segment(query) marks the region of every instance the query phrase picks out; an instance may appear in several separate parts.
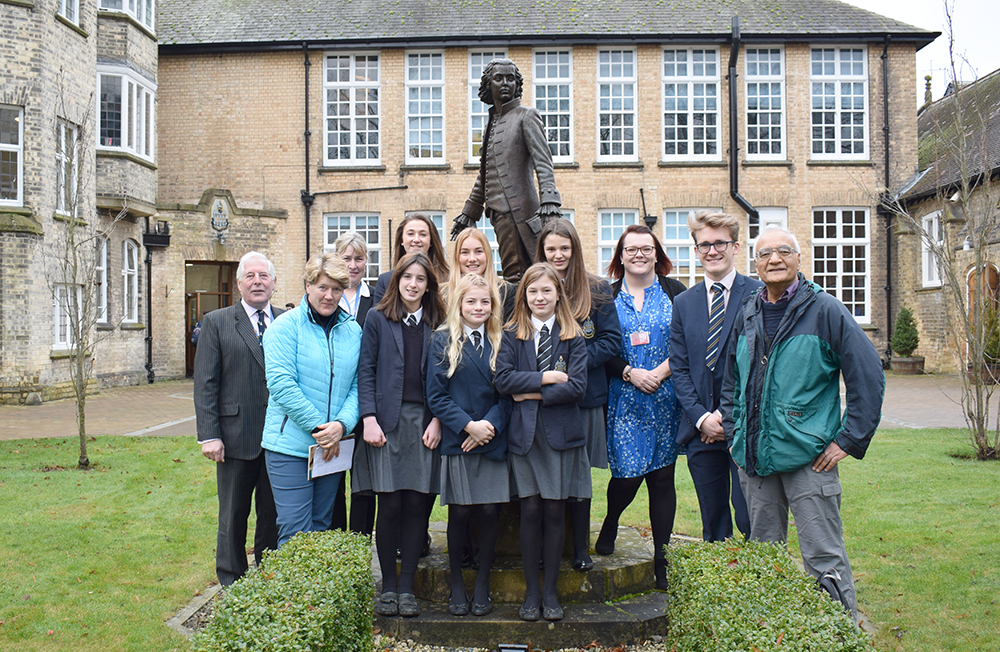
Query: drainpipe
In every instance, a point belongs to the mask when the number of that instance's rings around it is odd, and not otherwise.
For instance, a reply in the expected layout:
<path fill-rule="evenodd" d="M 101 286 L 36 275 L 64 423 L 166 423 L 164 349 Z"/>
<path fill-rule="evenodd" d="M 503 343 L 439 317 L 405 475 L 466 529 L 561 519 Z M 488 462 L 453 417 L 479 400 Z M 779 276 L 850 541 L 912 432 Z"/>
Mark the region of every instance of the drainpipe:
<path fill-rule="evenodd" d="M 152 286 L 151 277 L 152 255 L 150 246 L 145 245 L 146 257 L 145 255 L 147 310 L 145 335 L 146 351 L 146 361 L 145 366 L 148 384 L 153 384 L 155 379 L 155 373 L 153 367 L 153 353 L 152 348 L 153 344 L 152 329 Z M 150 234 L 150 216 L 145 216 L 145 230 L 146 234 Z"/>
<path fill-rule="evenodd" d="M 748 213 L 752 221 L 759 221 L 759 212 L 739 193 L 738 118 L 737 95 L 737 74 L 736 67 L 741 41 L 739 16 L 733 16 L 732 23 L 731 47 L 728 68 L 728 91 L 730 146 L 730 195 L 735 202 Z"/>
<path fill-rule="evenodd" d="M 891 277 L 892 273 L 891 248 L 893 233 L 892 212 L 889 208 L 892 199 L 889 191 L 890 177 L 890 125 L 888 48 L 891 36 L 886 34 L 884 41 L 881 57 L 883 82 L 883 110 L 884 166 L 884 190 L 880 199 L 877 211 L 885 220 L 885 236 L 886 280 L 884 288 L 885 294 L 886 326 L 886 344 L 884 364 L 887 368 L 892 356 L 890 341 L 892 333 L 892 315 L 891 308 L 892 292 Z"/>
<path fill-rule="evenodd" d="M 304 58 L 304 117 L 305 123 L 304 134 L 304 148 L 305 152 L 304 163 L 305 189 L 300 192 L 302 202 L 305 212 L 305 257 L 307 262 L 310 256 L 311 212 L 314 196 L 310 194 L 310 140 L 311 132 L 309 126 L 309 75 L 311 64 L 309 57 L 308 43 L 304 40 L 302 45 Z"/>

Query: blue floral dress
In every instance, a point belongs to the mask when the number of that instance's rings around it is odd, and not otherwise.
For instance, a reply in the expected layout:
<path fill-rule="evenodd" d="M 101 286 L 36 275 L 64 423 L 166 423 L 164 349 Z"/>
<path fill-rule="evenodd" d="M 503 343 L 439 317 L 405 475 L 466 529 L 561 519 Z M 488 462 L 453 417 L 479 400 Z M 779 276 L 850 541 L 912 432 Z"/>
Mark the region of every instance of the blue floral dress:
<path fill-rule="evenodd" d="M 682 413 L 676 398 L 671 378 L 664 381 L 653 394 L 647 394 L 619 378 L 612 378 L 610 382 L 607 439 L 610 467 L 613 477 L 622 478 L 639 477 L 655 470 L 675 463 L 679 448 L 675 439 Z M 672 315 L 672 303 L 657 281 L 645 290 L 642 311 L 636 311 L 632 295 L 623 288 L 614 301 L 622 328 L 623 343 L 620 356 L 632 367 L 652 370 L 670 355 L 670 326 Z M 632 333 L 649 333 L 649 344 L 633 345 L 631 339 Z"/>

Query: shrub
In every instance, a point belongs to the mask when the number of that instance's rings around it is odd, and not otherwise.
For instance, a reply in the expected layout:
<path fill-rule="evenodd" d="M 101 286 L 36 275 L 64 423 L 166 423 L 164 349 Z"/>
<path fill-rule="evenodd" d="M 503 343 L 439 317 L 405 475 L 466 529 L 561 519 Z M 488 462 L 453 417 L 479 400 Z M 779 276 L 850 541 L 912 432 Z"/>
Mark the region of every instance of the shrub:
<path fill-rule="evenodd" d="M 277 550 L 266 555 L 260 568 L 253 569 L 224 592 L 206 628 L 195 637 L 193 649 L 198 652 L 230 652 L 251 650 L 262 652 L 354 652 L 372 649 L 372 631 L 374 584 L 371 572 L 370 540 L 362 535 L 337 531 L 298 534 Z"/>
<path fill-rule="evenodd" d="M 732 540 L 717 543 L 680 546 L 669 551 L 669 598 L 670 642 L 675 652 L 728 652 L 734 650 L 821 652 L 874 652 L 866 634 L 856 626 L 851 616 L 825 593 L 815 588 L 815 581 L 801 570 L 783 547 L 761 542 L 738 542 Z"/>
<path fill-rule="evenodd" d="M 893 328 L 893 332 L 890 341 L 891 348 L 901 357 L 910 357 L 919 344 L 919 336 L 916 323 L 911 310 L 904 306 L 900 310 Z"/>

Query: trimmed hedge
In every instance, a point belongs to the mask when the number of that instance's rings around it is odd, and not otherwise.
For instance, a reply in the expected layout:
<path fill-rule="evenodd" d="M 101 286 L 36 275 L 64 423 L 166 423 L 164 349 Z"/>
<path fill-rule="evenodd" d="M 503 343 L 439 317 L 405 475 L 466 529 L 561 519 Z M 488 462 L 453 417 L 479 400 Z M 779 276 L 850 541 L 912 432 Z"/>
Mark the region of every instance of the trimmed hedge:
<path fill-rule="evenodd" d="M 730 540 L 723 542 L 680 546 L 668 550 L 670 640 L 676 652 L 727 652 L 737 650 L 764 652 L 776 651 L 875 652 L 868 637 L 841 606 L 815 587 L 815 580 L 800 569 L 784 547 L 766 543 Z"/>
<path fill-rule="evenodd" d="M 260 568 L 253 569 L 223 593 L 206 628 L 195 637 L 193 650 L 197 652 L 233 652 L 250 650 L 264 652 L 352 652 L 372 649 L 372 634 L 374 583 L 372 577 L 370 540 L 362 535 L 336 531 L 297 534 L 278 550 L 266 555 Z"/>

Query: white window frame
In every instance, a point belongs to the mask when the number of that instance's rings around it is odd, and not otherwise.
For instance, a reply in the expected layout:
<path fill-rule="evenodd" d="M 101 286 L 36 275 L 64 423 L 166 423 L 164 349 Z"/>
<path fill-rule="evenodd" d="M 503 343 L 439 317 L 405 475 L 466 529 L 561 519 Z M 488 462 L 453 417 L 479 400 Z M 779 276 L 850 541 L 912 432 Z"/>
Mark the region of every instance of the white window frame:
<path fill-rule="evenodd" d="M 79 0 L 57 0 L 57 14 L 61 16 L 75 25 L 79 25 Z"/>
<path fill-rule="evenodd" d="M 445 211 L 427 210 L 404 211 L 404 219 L 412 215 L 419 214 L 425 215 L 429 217 L 434 225 L 442 244 L 446 246 L 449 241 L 449 237 L 446 233 L 447 217 Z"/>
<path fill-rule="evenodd" d="M 156 10 L 154 0 L 99 0 L 99 10 L 126 14 L 133 18 L 137 22 L 155 33 L 155 20 Z"/>
<path fill-rule="evenodd" d="M 814 207 L 811 212 L 812 220 L 812 279 L 826 291 L 844 303 L 859 324 L 868 324 L 871 320 L 871 227 L 870 210 L 866 207 Z M 863 213 L 863 238 L 854 234 L 844 235 L 849 228 L 845 225 L 844 216 L 845 212 Z M 849 294 L 859 286 L 844 287 L 845 276 L 861 282 L 860 290 L 864 292 L 864 301 L 860 302 Z M 817 224 L 816 219 L 819 212 L 827 213 L 834 212 L 835 220 L 832 227 L 827 223 Z M 835 257 L 828 257 L 820 248 L 834 248 Z M 853 267 L 859 260 L 863 265 L 863 270 L 853 269 L 845 271 L 845 267 Z M 833 277 L 836 285 L 831 288 L 825 277 Z M 857 247 L 864 247 L 862 258 L 857 256 Z M 853 256 L 845 257 L 849 247 L 855 249 Z M 819 268 L 825 264 L 826 269 Z M 832 262 L 834 269 L 829 268 Z"/>
<path fill-rule="evenodd" d="M 661 156 L 663 161 L 720 161 L 722 154 L 721 133 L 722 129 L 721 98 L 720 55 L 718 48 L 690 47 L 666 47 L 662 49 L 660 70 L 661 76 Z M 669 116 L 683 115 L 687 124 L 668 124 Z M 703 119 L 700 124 L 695 123 L 699 116 Z M 673 144 L 675 151 L 667 152 Z M 706 124 L 713 118 L 715 124 Z M 696 152 L 701 145 L 703 152 Z"/>
<path fill-rule="evenodd" d="M 635 47 L 600 48 L 597 53 L 596 70 L 597 99 L 596 106 L 596 161 L 601 162 L 638 162 L 637 68 L 638 64 Z M 621 151 L 616 154 L 613 150 L 616 143 L 621 145 Z M 620 131 L 622 136 L 616 141 L 613 137 L 615 131 Z M 615 115 L 622 119 L 619 125 L 613 125 Z M 608 132 L 608 141 L 602 139 L 602 132 Z"/>
<path fill-rule="evenodd" d="M 630 225 L 639 223 L 639 210 L 635 209 L 608 208 L 598 210 L 597 225 L 598 245 L 597 249 L 598 273 L 604 276 L 608 274 L 607 268 L 614 254 L 618 241 L 626 228 Z"/>
<path fill-rule="evenodd" d="M 758 207 L 759 221 L 754 223 L 752 216 L 746 213 L 747 227 L 746 247 L 747 253 L 747 276 L 759 280 L 755 264 L 755 258 L 756 242 L 762 232 L 771 227 L 779 227 L 788 230 L 788 207 Z"/>
<path fill-rule="evenodd" d="M 130 153 L 144 160 L 153 161 L 155 157 L 155 118 L 156 84 L 142 77 L 132 70 L 125 67 L 97 65 L 97 90 L 96 95 L 98 120 L 97 139 L 97 149 L 105 151 L 118 151 Z M 110 141 L 102 143 L 102 135 L 105 131 L 102 110 L 102 96 L 101 89 L 104 78 L 119 79 L 121 93 L 120 120 L 117 135 L 118 145 Z"/>
<path fill-rule="evenodd" d="M 353 231 L 361 235 L 365 240 L 368 253 L 368 259 L 366 264 L 364 280 L 373 285 L 381 272 L 382 251 L 381 240 L 381 214 L 376 212 L 332 212 L 323 214 L 324 234 L 324 250 L 330 251 L 334 250 L 336 240 L 341 235 L 349 231 Z"/>
<path fill-rule="evenodd" d="M 745 49 L 745 121 L 746 125 L 745 142 L 746 160 L 787 160 L 787 126 L 785 72 L 785 52 L 783 46 L 774 45 Z M 761 138 L 761 132 L 768 129 L 768 138 Z M 773 129 L 779 129 L 779 136 L 774 138 Z M 760 124 L 763 117 L 767 118 L 768 125 Z M 766 61 L 759 60 L 762 54 L 766 55 Z M 775 145 L 780 149 L 777 153 L 773 151 Z"/>
<path fill-rule="evenodd" d="M 73 307 L 70 300 L 71 288 L 75 289 L 75 300 L 77 313 L 82 307 L 82 293 L 81 286 L 77 284 L 55 284 L 53 288 L 53 313 L 52 350 L 72 350 L 76 346 L 73 338 L 72 311 Z"/>
<path fill-rule="evenodd" d="M 377 51 L 357 52 L 329 52 L 324 54 L 323 83 L 324 98 L 323 147 L 323 166 L 372 166 L 381 165 L 382 142 L 381 131 L 381 53 Z M 331 75 L 340 72 L 343 68 L 330 66 L 334 62 L 338 63 L 343 59 L 348 59 L 347 79 L 330 79 Z M 331 115 L 331 110 L 337 107 L 348 110 L 346 114 Z M 346 135 L 347 142 L 332 143 L 331 139 L 338 139 Z M 341 149 L 347 149 L 347 156 L 342 158 L 339 154 Z M 374 57 L 374 80 L 372 77 L 371 57 Z M 369 156 L 373 147 L 377 150 L 374 156 Z M 337 153 L 337 157 L 331 157 L 332 150 Z M 371 123 L 374 119 L 375 126 L 373 131 Z M 375 143 L 371 143 L 373 134 Z"/>
<path fill-rule="evenodd" d="M 407 165 L 440 165 L 446 162 L 445 154 L 446 136 L 444 107 L 446 103 L 445 76 L 445 53 L 441 50 L 423 51 L 406 51 L 404 56 L 405 159 Z M 424 143 L 419 135 L 426 132 L 430 137 L 429 142 Z M 428 77 L 421 79 L 421 72 L 428 69 Z M 421 123 L 429 120 L 430 126 L 425 128 Z M 424 147 L 430 152 L 428 156 L 422 154 Z M 415 99 L 410 97 L 415 91 L 419 94 Z M 418 151 L 416 156 L 412 150 L 415 147 Z M 429 65 L 424 65 L 424 60 L 429 61 Z M 418 138 L 418 142 L 413 142 L 413 138 Z"/>
<path fill-rule="evenodd" d="M 11 112 L 16 112 L 14 119 L 17 128 L 16 143 L 6 144 L 0 138 L 0 153 L 13 153 L 16 158 L 16 164 L 14 174 L 14 180 L 16 191 L 11 198 L 4 198 L 0 194 L 0 206 L 22 206 L 23 202 L 24 156 L 23 138 L 24 124 L 24 107 L 0 104 L 0 109 Z"/>
<path fill-rule="evenodd" d="M 684 282 L 687 287 L 692 287 L 704 278 L 704 272 L 701 262 L 696 253 L 695 244 L 687 225 L 687 220 L 690 215 L 704 210 L 711 212 L 722 212 L 721 207 L 710 208 L 702 207 L 687 208 L 667 208 L 663 210 L 661 243 L 668 257 L 673 264 L 673 268 L 669 276 Z M 682 268 L 687 268 L 686 274 L 681 273 Z"/>
<path fill-rule="evenodd" d="M 125 240 L 122 244 L 122 255 L 121 272 L 123 280 L 122 295 L 122 315 L 124 323 L 138 323 L 139 283 L 139 246 L 134 240 Z"/>
<path fill-rule="evenodd" d="M 533 96 L 535 108 L 542 115 L 543 127 L 554 163 L 570 163 L 574 161 L 574 131 L 573 52 L 572 48 L 539 48 L 532 51 L 533 75 Z M 550 59 L 556 57 L 555 62 Z"/>
<path fill-rule="evenodd" d="M 62 215 L 69 215 L 72 209 L 74 215 L 79 214 L 79 208 L 77 204 L 78 174 L 78 157 L 80 150 L 78 143 L 79 130 L 77 126 L 59 118 L 56 129 L 56 212 Z"/>
<path fill-rule="evenodd" d="M 94 270 L 95 300 L 95 311 L 96 321 L 100 323 L 108 323 L 108 239 L 102 236 L 98 236 L 97 247 Z"/>
<path fill-rule="evenodd" d="M 505 48 L 484 49 L 470 50 L 468 54 L 468 144 L 467 157 L 470 164 L 479 164 L 479 152 L 482 142 L 483 131 L 487 127 L 489 106 L 480 101 L 478 95 L 483 70 L 490 60 L 508 58 L 507 52 Z"/>
<path fill-rule="evenodd" d="M 868 51 L 865 45 L 835 46 L 824 45 L 810 47 L 810 151 L 812 160 L 868 160 L 870 147 L 869 136 L 870 112 L 868 92 Z M 845 141 L 854 143 L 850 152 L 844 152 Z M 861 114 L 862 125 L 853 124 L 857 113 Z M 845 124 L 845 118 L 849 118 L 849 124 Z M 827 151 L 829 145 L 834 151 Z M 853 150 L 859 146 L 861 151 Z"/>
<path fill-rule="evenodd" d="M 938 210 L 921 217 L 922 230 L 921 237 L 922 287 L 940 287 L 942 283 L 939 258 L 932 247 L 940 248 L 943 244 L 942 211 Z"/>

